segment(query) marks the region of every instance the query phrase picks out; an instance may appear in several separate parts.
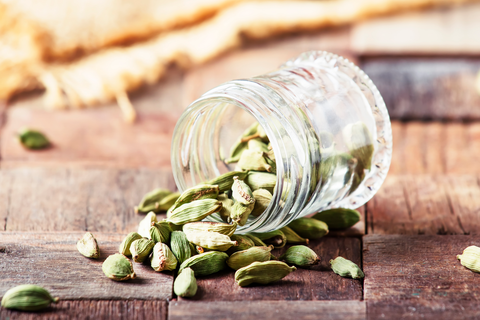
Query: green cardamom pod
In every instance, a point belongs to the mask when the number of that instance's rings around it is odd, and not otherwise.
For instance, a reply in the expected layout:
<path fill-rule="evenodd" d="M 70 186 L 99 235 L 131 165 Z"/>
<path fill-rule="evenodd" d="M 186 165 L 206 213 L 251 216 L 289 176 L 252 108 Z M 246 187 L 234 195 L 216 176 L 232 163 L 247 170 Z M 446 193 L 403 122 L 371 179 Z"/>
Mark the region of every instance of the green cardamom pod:
<path fill-rule="evenodd" d="M 339 275 L 343 277 L 350 277 L 354 279 L 357 279 L 364 278 L 364 274 L 360 268 L 359 269 L 358 265 L 351 261 L 340 256 L 332 260 L 330 260 L 331 267 L 334 272 Z"/>
<path fill-rule="evenodd" d="M 350 227 L 356 224 L 360 219 L 360 214 L 356 211 L 351 209 L 341 208 L 337 208 L 335 209 L 331 209 L 319 212 L 315 214 L 312 218 L 325 222 L 330 230 L 337 229 L 345 229 Z"/>
<path fill-rule="evenodd" d="M 26 128 L 25 128 L 18 134 L 18 138 L 20 142 L 25 148 L 34 150 L 43 149 L 44 149 L 50 146 L 50 143 L 47 137 L 42 133 L 38 131 Z"/>
<path fill-rule="evenodd" d="M 197 200 L 210 199 L 216 199 L 219 193 L 219 189 L 218 185 L 209 185 L 206 184 L 202 185 L 198 185 L 194 187 L 188 189 L 183 192 L 172 207 L 168 209 L 173 213 L 176 209 L 185 204 L 187 204 Z"/>
<path fill-rule="evenodd" d="M 234 182 L 233 177 L 236 176 L 241 180 L 245 179 L 248 173 L 249 172 L 239 171 L 232 171 L 221 175 L 213 179 L 206 182 L 206 184 L 211 185 L 217 185 L 219 188 L 219 193 L 222 193 L 230 190 Z"/>
<path fill-rule="evenodd" d="M 230 150 L 230 154 L 229 158 L 224 161 L 228 164 L 234 162 L 238 162 L 243 151 L 247 149 L 248 145 L 247 144 L 248 140 L 244 141 L 242 140 L 253 135 L 257 133 L 257 129 L 259 125 L 256 121 L 242 133 L 242 134 L 235 142 L 232 146 Z"/>
<path fill-rule="evenodd" d="M 260 189 L 265 189 L 272 193 L 276 184 L 277 180 L 276 174 L 264 172 L 250 171 L 244 181 L 253 191 Z"/>
<path fill-rule="evenodd" d="M 249 265 L 254 262 L 258 262 L 269 261 L 271 256 L 270 252 L 273 248 L 273 246 L 266 247 L 262 247 L 258 246 L 259 247 L 252 247 L 248 249 L 236 252 L 231 255 L 226 262 L 229 267 L 235 270 L 245 267 Z"/>
<path fill-rule="evenodd" d="M 60 298 L 53 298 L 47 290 L 39 286 L 35 285 L 28 284 L 26 285 L 20 285 L 10 289 L 5 293 L 1 301 L 1 306 L 8 309 L 15 309 L 25 311 L 36 311 L 41 310 L 48 307 L 52 302 L 56 304 Z"/>
<path fill-rule="evenodd" d="M 216 222 L 194 222 L 183 225 L 183 230 L 185 233 L 190 232 L 205 231 L 216 232 L 225 235 L 229 236 L 229 237 L 233 235 L 236 229 L 237 225 L 235 222 L 231 224 Z"/>
<path fill-rule="evenodd" d="M 247 266 L 239 269 L 235 273 L 235 280 L 238 285 L 242 287 L 247 286 L 254 283 L 261 284 L 268 284 L 279 280 L 283 278 L 297 269 L 295 267 L 291 267 L 284 263 L 279 261 L 270 260 L 263 262 L 254 262 Z"/>
<path fill-rule="evenodd" d="M 192 297 L 196 294 L 197 290 L 197 284 L 194 271 L 190 268 L 185 268 L 177 277 L 174 282 L 174 291 L 177 296 L 184 297 Z"/>
<path fill-rule="evenodd" d="M 476 246 L 470 246 L 463 250 L 462 255 L 457 255 L 457 259 L 460 260 L 461 264 L 465 267 L 475 272 L 480 272 L 480 248 Z"/>
<path fill-rule="evenodd" d="M 226 253 L 217 251 L 211 251 L 193 256 L 185 261 L 180 265 L 179 272 L 180 273 L 186 268 L 191 268 L 195 272 L 195 276 L 204 276 L 212 274 L 221 271 L 227 267 L 226 262 L 228 256 Z"/>
<path fill-rule="evenodd" d="M 253 196 L 255 199 L 255 204 L 253 209 L 251 213 L 250 214 L 254 216 L 259 216 L 266 210 L 270 203 L 272 198 L 272 194 L 267 190 L 265 189 L 258 189 L 252 192 Z"/>
<path fill-rule="evenodd" d="M 299 235 L 289 227 L 287 226 L 284 227 L 279 230 L 282 231 L 286 237 L 287 241 L 287 243 L 292 244 L 307 244 L 309 243 L 309 239 L 304 238 Z"/>
<path fill-rule="evenodd" d="M 140 263 L 146 260 L 146 259 L 150 254 L 152 252 L 154 245 L 155 247 L 155 242 L 151 240 L 144 238 L 140 238 L 142 239 L 134 240 L 132 243 L 130 247 L 130 253 L 131 251 L 133 261 Z"/>
<path fill-rule="evenodd" d="M 136 232 L 131 232 L 125 237 L 119 247 L 119 253 L 129 257 L 131 256 L 130 247 L 133 241 L 137 240 L 142 238 L 142 236 Z"/>
<path fill-rule="evenodd" d="M 157 222 L 156 214 L 155 213 L 151 211 L 142 220 L 139 224 L 137 233 L 138 232 L 142 237 L 149 238 L 150 236 L 150 229 L 152 225 L 152 222 Z"/>
<path fill-rule="evenodd" d="M 239 235 L 235 234 L 231 236 L 231 241 L 235 241 L 239 244 L 238 245 L 229 249 L 228 253 L 230 254 L 234 252 L 239 251 L 245 250 L 255 246 L 255 244 L 252 239 L 244 235 Z"/>
<path fill-rule="evenodd" d="M 230 247 L 238 245 L 236 241 L 232 241 L 229 236 L 215 232 L 203 231 L 193 231 L 191 232 L 185 232 L 188 240 L 189 241 L 199 246 L 212 250 L 225 251 L 229 249 Z"/>
<path fill-rule="evenodd" d="M 157 243 L 157 242 L 168 243 L 170 239 L 170 235 L 172 231 L 170 227 L 170 224 L 166 221 L 162 221 L 158 222 L 152 222 L 152 225 L 150 229 L 150 239 Z"/>
<path fill-rule="evenodd" d="M 168 220 L 169 221 L 177 225 L 182 225 L 190 222 L 194 222 L 202 220 L 209 215 L 216 212 L 220 211 L 222 207 L 222 203 L 214 199 L 203 199 L 184 204 L 174 210 Z"/>
<path fill-rule="evenodd" d="M 268 164 L 264 156 L 264 152 L 260 151 L 251 150 L 247 149 L 248 150 L 244 150 L 238 162 L 238 167 L 245 171 L 251 170 L 272 172 L 272 166 Z"/>
<path fill-rule="evenodd" d="M 285 236 L 283 232 L 279 230 L 263 233 L 252 233 L 253 235 L 257 237 L 265 243 L 267 244 L 271 244 L 276 248 L 281 248 L 285 246 L 287 242 L 286 236 Z"/>
<path fill-rule="evenodd" d="M 287 250 L 284 254 L 280 256 L 279 260 L 285 261 L 286 263 L 295 265 L 297 266 L 306 268 L 318 264 L 319 260 L 318 255 L 311 249 L 303 245 L 296 245 L 298 246 L 293 246 L 287 249 Z"/>
<path fill-rule="evenodd" d="M 171 192 L 170 190 L 158 188 L 151 191 L 145 195 L 137 207 L 135 208 L 136 212 L 148 212 L 152 211 L 156 213 L 163 211 L 167 211 L 176 201 L 180 195 L 178 192 Z"/>
<path fill-rule="evenodd" d="M 77 243 L 77 248 L 79 252 L 83 255 L 88 258 L 98 259 L 100 255 L 99 247 L 98 246 L 97 242 L 92 233 L 88 232 L 86 232 L 82 239 L 80 239 Z"/>
<path fill-rule="evenodd" d="M 251 239 L 253 242 L 255 246 L 265 246 L 266 248 L 267 244 L 265 244 L 262 240 L 255 236 L 251 234 L 245 234 L 243 235 Z"/>
<path fill-rule="evenodd" d="M 247 205 L 245 205 L 239 202 L 234 202 L 230 212 L 230 218 L 239 225 L 243 227 L 246 223 L 250 214 L 254 207 L 254 203 Z"/>
<path fill-rule="evenodd" d="M 162 271 L 167 270 L 171 271 L 176 269 L 178 261 L 173 253 L 170 249 L 166 244 L 161 242 L 157 242 L 153 248 L 153 251 L 151 261 L 151 266 L 154 270 L 158 272 Z"/>
<path fill-rule="evenodd" d="M 232 221 L 231 216 L 231 212 L 234 204 L 234 200 L 227 198 L 229 197 L 225 194 L 221 194 L 218 196 L 218 200 L 222 203 L 222 208 L 218 213 L 220 217 L 224 222 L 229 223 Z"/>
<path fill-rule="evenodd" d="M 104 261 L 102 265 L 102 269 L 105 275 L 109 278 L 116 281 L 122 281 L 130 279 L 135 279 L 136 275 L 133 269 L 133 264 L 128 258 L 121 254 L 113 254 Z"/>
<path fill-rule="evenodd" d="M 255 151 L 259 151 L 267 153 L 271 151 L 268 147 L 268 145 L 258 138 L 254 139 L 252 139 L 248 141 L 248 149 L 251 150 Z"/>
<path fill-rule="evenodd" d="M 244 181 L 239 179 L 236 175 L 234 178 L 234 182 L 231 189 L 232 191 L 232 197 L 235 202 L 238 202 L 244 205 L 249 205 L 254 204 L 255 200 L 251 189 Z"/>
<path fill-rule="evenodd" d="M 171 234 L 170 246 L 173 253 L 176 257 L 178 261 L 180 264 L 192 256 L 192 250 L 190 246 L 190 243 L 187 238 L 185 234 L 181 231 L 173 231 Z"/>
<path fill-rule="evenodd" d="M 309 218 L 300 218 L 291 222 L 288 226 L 295 232 L 302 237 L 310 239 L 318 239 L 328 234 L 329 230 L 327 224 L 321 221 L 315 219 Z"/>

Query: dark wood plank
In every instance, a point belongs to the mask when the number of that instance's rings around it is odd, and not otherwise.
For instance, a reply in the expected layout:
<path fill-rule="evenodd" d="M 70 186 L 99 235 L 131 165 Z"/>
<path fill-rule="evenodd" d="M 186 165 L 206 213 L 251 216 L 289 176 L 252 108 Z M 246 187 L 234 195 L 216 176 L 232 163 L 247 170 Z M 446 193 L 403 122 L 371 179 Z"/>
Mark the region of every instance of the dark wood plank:
<path fill-rule="evenodd" d="M 62 300 L 57 304 L 51 306 L 51 307 L 40 312 L 24 312 L 4 309 L 0 308 L 0 319 L 21 320 L 64 320 L 73 319 L 77 320 L 98 319 L 144 320 L 152 319 L 167 320 L 167 302 L 156 300 L 123 300 L 119 301 L 93 300 Z"/>
<path fill-rule="evenodd" d="M 480 67 L 480 58 L 388 58 L 368 58 L 363 61 L 362 68 L 370 77 L 377 86 L 385 101 L 391 118 L 409 120 L 413 119 L 422 120 L 480 120 L 480 96 L 475 89 L 476 76 Z"/>
<path fill-rule="evenodd" d="M 247 301 L 289 300 L 351 300 L 362 299 L 362 282 L 358 280 L 346 279 L 334 274 L 330 267 L 329 260 L 340 255 L 361 265 L 361 244 L 359 238 L 326 237 L 316 241 L 311 241 L 309 246 L 317 253 L 321 260 L 319 264 L 308 270 L 299 268 L 281 281 L 265 286 L 240 287 L 235 283 L 233 271 L 225 271 L 221 273 L 205 277 L 198 278 L 198 290 L 196 296 L 190 300 L 207 301 Z M 285 251 L 286 247 L 279 250 L 273 250 L 274 255 L 279 256 Z"/>
<path fill-rule="evenodd" d="M 172 298 L 173 274 L 164 272 L 160 273 L 156 272 L 147 264 L 134 263 L 134 268 L 137 278 L 129 281 L 121 282 L 112 281 L 102 273 L 102 263 L 109 255 L 118 252 L 118 247 L 125 234 L 94 233 L 100 248 L 101 256 L 98 260 L 85 258 L 77 251 L 76 242 L 83 236 L 83 232 L 47 233 L 0 232 L 0 246 L 6 248 L 0 252 L 0 268 L 2 276 L 0 283 L 0 295 L 4 294 L 8 289 L 21 284 L 37 284 L 49 290 L 51 294 L 64 300 L 73 299 L 157 299 L 166 300 Z"/>
<path fill-rule="evenodd" d="M 400 318 L 419 319 L 478 319 L 480 312 L 477 293 L 480 289 L 480 277 L 475 273 L 463 267 L 456 258 L 467 246 L 478 244 L 480 240 L 479 236 L 442 236 L 368 235 L 363 237 L 363 269 L 365 274 L 364 287 L 364 297 L 367 304 L 368 319 Z"/>
<path fill-rule="evenodd" d="M 242 302 L 238 301 L 232 302 L 223 301 L 213 302 L 198 302 L 172 301 L 169 305 L 168 320 L 187 319 L 207 319 L 211 320 L 216 319 L 227 319 L 231 320 L 250 319 L 262 319 L 289 320 L 296 319 L 300 320 L 307 319 L 346 320 L 360 320 L 365 319 L 365 303 L 361 301 L 254 301 Z"/>
<path fill-rule="evenodd" d="M 0 171 L 0 181 L 3 185 L 0 189 L 0 222 L 3 230 L 14 231 L 78 231 L 85 230 L 101 232 L 120 232 L 127 233 L 136 230 L 138 223 L 144 216 L 134 213 L 133 207 L 138 204 L 144 194 L 157 187 L 168 188 L 175 191 L 175 186 L 170 170 L 158 169 L 109 169 L 52 167 L 16 168 L 4 169 Z"/>

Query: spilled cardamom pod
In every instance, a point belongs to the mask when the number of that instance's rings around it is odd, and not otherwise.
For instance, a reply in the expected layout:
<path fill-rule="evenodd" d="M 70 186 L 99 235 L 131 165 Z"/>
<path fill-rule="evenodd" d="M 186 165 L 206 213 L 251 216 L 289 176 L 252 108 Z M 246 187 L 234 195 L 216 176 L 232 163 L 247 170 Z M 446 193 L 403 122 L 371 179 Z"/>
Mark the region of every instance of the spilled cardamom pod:
<path fill-rule="evenodd" d="M 216 232 L 225 235 L 229 236 L 229 237 L 233 235 L 236 229 L 237 225 L 235 222 L 231 224 L 216 222 L 194 222 L 183 225 L 183 230 L 185 233 L 190 232 L 205 231 Z"/>
<path fill-rule="evenodd" d="M 171 238 L 170 242 L 171 250 L 177 259 L 180 264 L 192 256 L 192 250 L 190 246 L 190 244 L 184 232 L 179 231 L 173 231 L 171 234 Z"/>
<path fill-rule="evenodd" d="M 319 212 L 315 214 L 312 218 L 325 222 L 328 226 L 328 228 L 332 230 L 337 229 L 345 229 L 350 227 L 356 224 L 360 219 L 360 214 L 356 211 L 351 209 L 341 208 L 337 208 L 335 209 L 331 209 Z"/>
<path fill-rule="evenodd" d="M 59 297 L 53 298 L 47 290 L 39 286 L 35 285 L 28 284 L 26 285 L 20 285 L 10 289 L 3 295 L 1 302 L 1 306 L 7 309 L 13 309 L 25 311 L 36 311 L 41 310 L 48 307 L 52 302 L 57 304 Z"/>
<path fill-rule="evenodd" d="M 298 218 L 287 225 L 292 229 L 292 230 L 302 237 L 310 239 L 318 239 L 328 234 L 329 230 L 327 224 L 321 221 L 315 219 L 309 218 Z"/>
<path fill-rule="evenodd" d="M 288 226 L 286 226 L 280 229 L 280 231 L 282 231 L 286 237 L 287 241 L 287 243 L 292 244 L 307 244 L 309 243 L 309 239 L 304 238 L 300 236 Z"/>
<path fill-rule="evenodd" d="M 174 292 L 177 296 L 184 297 L 192 297 L 196 294 L 197 290 L 197 284 L 194 271 L 190 268 L 185 268 L 177 277 L 174 282 Z"/>
<path fill-rule="evenodd" d="M 247 185 L 254 191 L 260 189 L 265 189 L 272 193 L 277 181 L 277 176 L 272 173 L 253 171 L 249 171 L 248 175 L 244 180 Z"/>
<path fill-rule="evenodd" d="M 225 194 L 221 194 L 218 196 L 218 200 L 222 203 L 222 208 L 218 213 L 220 217 L 224 222 L 229 223 L 232 221 L 231 216 L 231 212 L 234 204 L 234 200 L 227 198 L 229 197 Z"/>
<path fill-rule="evenodd" d="M 130 247 L 133 241 L 137 240 L 142 238 L 142 236 L 136 232 L 131 232 L 125 237 L 119 247 L 119 253 L 129 257 L 131 256 Z"/>
<path fill-rule="evenodd" d="M 105 275 L 109 278 L 116 281 L 122 281 L 132 279 L 136 277 L 135 271 L 134 273 L 132 262 L 128 258 L 121 254 L 113 254 L 104 261 L 102 265 L 102 269 Z"/>
<path fill-rule="evenodd" d="M 140 238 L 142 239 L 134 240 L 132 243 L 130 247 L 130 251 L 132 256 L 132 260 L 138 263 L 142 262 L 149 256 L 152 251 L 154 246 L 155 246 L 155 242 L 151 240 L 144 238 Z"/>
<path fill-rule="evenodd" d="M 154 270 L 158 272 L 166 270 L 175 270 L 177 266 L 177 260 L 175 256 L 170 249 L 166 244 L 161 242 L 157 242 L 153 248 L 152 252 L 153 251 L 151 259 L 151 266 Z"/>
<path fill-rule="evenodd" d="M 465 267 L 475 272 L 480 273 L 480 247 L 474 246 L 473 245 L 468 247 L 463 251 L 462 255 L 457 255 L 457 259 L 460 260 L 461 264 Z"/>
<path fill-rule="evenodd" d="M 191 268 L 195 272 L 195 276 L 204 276 L 212 274 L 221 271 L 227 267 L 226 262 L 228 256 L 226 253 L 217 251 L 211 251 L 193 256 L 185 261 L 181 264 L 178 272 L 180 273 L 186 268 Z"/>
<path fill-rule="evenodd" d="M 222 203 L 214 199 L 203 199 L 184 204 L 172 211 L 171 215 L 167 220 L 177 225 L 182 225 L 190 222 L 194 222 L 202 220 L 209 215 L 216 212 L 220 211 L 222 207 Z"/>
<path fill-rule="evenodd" d="M 211 185 L 217 185 L 219 188 L 219 193 L 222 193 L 230 190 L 234 182 L 233 177 L 236 176 L 240 179 L 243 180 L 247 176 L 248 172 L 240 171 L 230 171 L 215 178 L 206 182 L 206 184 Z"/>
<path fill-rule="evenodd" d="M 50 142 L 48 139 L 44 134 L 39 131 L 26 128 L 22 130 L 18 133 L 18 138 L 20 142 L 25 148 L 35 150 L 44 149 L 50 146 Z"/>
<path fill-rule="evenodd" d="M 88 258 L 98 259 L 100 255 L 99 247 L 98 246 L 97 242 L 92 233 L 88 232 L 86 232 L 82 238 L 77 243 L 77 248 L 79 252 L 83 255 Z"/>
<path fill-rule="evenodd" d="M 351 261 L 340 256 L 332 260 L 330 260 L 331 267 L 334 272 L 339 275 L 343 277 L 350 277 L 354 279 L 357 279 L 364 278 L 364 274 L 360 268 L 359 269 L 358 265 Z"/>
<path fill-rule="evenodd" d="M 261 284 L 268 284 L 279 280 L 283 278 L 297 269 L 293 266 L 291 267 L 284 263 L 279 261 L 270 260 L 263 262 L 254 262 L 249 265 L 239 269 L 235 273 L 235 280 L 238 285 L 242 287 L 247 286 L 254 283 Z"/>
<path fill-rule="evenodd" d="M 203 231 L 194 231 L 190 232 L 185 232 L 188 240 L 196 245 L 212 250 L 225 251 L 229 249 L 230 247 L 238 245 L 236 241 L 232 241 L 229 236 L 215 232 Z"/>
<path fill-rule="evenodd" d="M 206 184 L 202 185 L 198 185 L 188 189 L 183 192 L 172 207 L 168 210 L 173 212 L 182 205 L 190 203 L 194 201 L 206 199 L 216 199 L 219 193 L 219 189 L 218 185 L 209 185 Z"/>
<path fill-rule="evenodd" d="M 150 236 L 149 238 L 156 243 L 158 242 L 167 243 L 169 242 L 170 238 L 171 230 L 170 225 L 167 221 L 163 220 L 165 221 L 156 222 L 152 222 L 152 225 L 150 229 Z"/>
<path fill-rule="evenodd" d="M 234 182 L 232 186 L 232 195 L 234 202 L 231 212 L 231 216 L 232 220 L 237 222 L 241 226 L 245 225 L 246 222 L 250 213 L 253 209 L 255 204 L 255 199 L 251 190 L 249 186 L 243 181 L 238 179 L 238 177 L 234 177 Z"/>
<path fill-rule="evenodd" d="M 247 221 L 250 214 L 254 207 L 254 203 L 247 205 L 245 205 L 239 202 L 234 202 L 230 212 L 230 218 L 239 225 L 241 226 L 245 225 Z"/>
<path fill-rule="evenodd" d="M 283 232 L 279 230 L 263 233 L 250 233 L 257 237 L 265 243 L 267 244 L 271 244 L 276 248 L 281 248 L 285 246 L 287 242 L 286 236 L 285 236 Z"/>
<path fill-rule="evenodd" d="M 149 238 L 150 236 L 150 229 L 152 225 L 152 222 L 157 222 L 156 214 L 155 213 L 151 211 L 143 218 L 139 224 L 137 233 L 138 232 L 142 237 Z"/>
<path fill-rule="evenodd" d="M 180 195 L 177 191 L 174 193 L 167 189 L 158 188 L 151 191 L 144 195 L 144 196 L 137 207 L 135 207 L 135 212 L 148 212 L 152 211 L 156 213 L 167 210 L 173 205 Z"/>
<path fill-rule="evenodd" d="M 244 235 L 241 235 L 235 234 L 231 236 L 231 241 L 235 241 L 239 244 L 238 245 L 229 249 L 228 253 L 230 254 L 237 251 L 241 251 L 255 246 L 255 244 L 252 239 Z"/>
<path fill-rule="evenodd" d="M 242 268 L 249 265 L 254 262 L 258 262 L 269 261 L 271 256 L 270 252 L 273 248 L 273 246 L 265 247 L 256 246 L 245 250 L 235 252 L 230 256 L 226 262 L 229 267 L 235 270 Z"/>
<path fill-rule="evenodd" d="M 288 264 L 292 264 L 300 267 L 307 268 L 312 266 L 318 264 L 319 260 L 318 255 L 311 249 L 303 245 L 296 245 L 298 246 L 293 246 L 287 249 L 285 253 L 279 257 L 279 260 L 285 261 Z"/>
<path fill-rule="evenodd" d="M 254 216 L 259 216 L 266 210 L 270 203 L 272 198 L 272 195 L 268 190 L 264 189 L 257 189 L 252 192 L 253 196 L 255 199 L 255 204 L 253 209 L 251 213 L 250 214 Z"/>
<path fill-rule="evenodd" d="M 267 243 L 266 245 L 262 240 L 255 236 L 251 234 L 247 234 L 249 233 L 243 235 L 251 239 L 253 242 L 255 246 L 263 246 L 267 247 Z"/>

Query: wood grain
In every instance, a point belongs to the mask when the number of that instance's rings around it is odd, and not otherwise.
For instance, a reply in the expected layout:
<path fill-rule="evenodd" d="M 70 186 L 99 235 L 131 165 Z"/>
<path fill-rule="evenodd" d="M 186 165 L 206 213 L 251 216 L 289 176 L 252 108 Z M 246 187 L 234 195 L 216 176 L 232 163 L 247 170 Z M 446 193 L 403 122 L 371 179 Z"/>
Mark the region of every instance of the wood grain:
<path fill-rule="evenodd" d="M 66 320 L 109 319 L 132 320 L 144 320 L 153 319 L 166 320 L 168 307 L 166 301 L 152 300 L 147 301 L 141 300 L 123 300 L 119 301 L 105 300 L 62 300 L 57 304 L 51 305 L 51 307 L 40 312 L 24 312 L 0 308 L 0 319 L 21 320 Z"/>
<path fill-rule="evenodd" d="M 94 233 L 101 251 L 101 256 L 98 260 L 86 258 L 79 253 L 76 247 L 76 242 L 85 234 L 80 232 L 50 233 L 42 233 L 0 232 L 0 247 L 6 248 L 0 254 L 0 268 L 2 276 L 0 283 L 0 295 L 4 294 L 8 289 L 21 284 L 37 284 L 49 290 L 51 294 L 63 300 L 74 299 L 157 299 L 166 300 L 172 298 L 173 274 L 164 272 L 160 273 L 156 272 L 147 264 L 134 263 L 134 268 L 137 278 L 129 281 L 121 282 L 112 281 L 102 273 L 102 262 L 110 255 L 116 253 L 125 234 Z"/>
<path fill-rule="evenodd" d="M 468 245 L 478 245 L 480 238 L 476 236 L 444 236 L 368 235 L 363 237 L 363 269 L 365 274 L 364 287 L 364 293 L 369 319 L 382 319 L 386 317 L 393 319 L 405 318 L 414 319 L 478 319 L 480 315 L 477 292 L 480 288 L 480 277 L 475 273 L 463 267 L 455 256 L 461 253 Z"/>
<path fill-rule="evenodd" d="M 253 301 L 243 302 L 239 301 L 231 302 L 224 301 L 220 302 L 198 302 L 172 301 L 169 306 L 169 320 L 186 319 L 227 319 L 231 320 L 250 319 L 264 319 L 287 320 L 297 319 L 300 320 L 314 319 L 339 320 L 360 320 L 365 319 L 365 303 L 361 301 Z"/>
<path fill-rule="evenodd" d="M 321 259 L 320 263 L 309 270 L 299 268 L 282 280 L 267 286 L 254 286 L 242 288 L 235 283 L 233 271 L 228 271 L 197 279 L 198 289 L 197 294 L 191 300 L 206 301 L 257 301 L 280 300 L 353 300 L 362 299 L 362 282 L 358 280 L 346 279 L 334 274 L 330 267 L 329 260 L 335 258 L 340 255 L 361 265 L 361 244 L 359 238 L 325 237 L 319 240 L 311 241 L 309 247 L 313 249 Z M 273 254 L 278 257 L 287 249 L 286 247 L 280 250 L 274 250 Z"/>

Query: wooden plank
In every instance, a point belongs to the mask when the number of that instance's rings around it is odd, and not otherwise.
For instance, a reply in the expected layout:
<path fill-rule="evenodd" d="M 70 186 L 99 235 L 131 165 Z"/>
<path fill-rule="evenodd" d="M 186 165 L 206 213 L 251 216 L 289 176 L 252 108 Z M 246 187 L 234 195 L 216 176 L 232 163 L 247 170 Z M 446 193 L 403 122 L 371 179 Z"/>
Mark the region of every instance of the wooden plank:
<path fill-rule="evenodd" d="M 111 169 L 46 167 L 47 168 L 14 168 L 0 170 L 0 181 L 2 185 L 0 192 L 0 221 L 3 225 L 2 230 L 15 231 L 76 231 L 87 230 L 95 232 L 120 232 L 127 233 L 136 230 L 137 226 L 143 215 L 135 214 L 133 209 L 147 192 L 157 187 L 161 187 L 175 190 L 175 185 L 170 171 L 158 169 Z"/>
<path fill-rule="evenodd" d="M 250 319 L 264 319 L 287 320 L 296 319 L 301 320 L 305 319 L 348 320 L 360 320 L 365 319 L 365 303 L 361 301 L 253 301 L 243 302 L 239 301 L 231 302 L 226 301 L 212 302 L 196 302 L 174 301 L 169 304 L 168 320 L 187 319 L 227 319 L 231 320 Z"/>
<path fill-rule="evenodd" d="M 480 312 L 477 293 L 480 288 L 480 277 L 476 274 L 462 266 L 456 258 L 467 246 L 477 244 L 480 240 L 479 236 L 418 236 L 396 235 L 368 235 L 363 237 L 363 269 L 365 274 L 364 287 L 364 293 L 369 319 L 399 318 L 420 319 L 478 319 Z"/>
<path fill-rule="evenodd" d="M 426 11 L 409 13 L 372 19 L 355 24 L 352 28 L 352 49 L 359 54 L 437 54 L 480 54 L 480 44 L 478 38 L 480 7 L 478 3 L 464 5 L 445 8 L 439 8 Z"/>
<path fill-rule="evenodd" d="M 83 232 L 32 233 L 10 232 L 0 232 L 0 246 L 6 248 L 0 252 L 0 268 L 2 276 L 0 283 L 0 295 L 4 294 L 7 290 L 17 285 L 30 283 L 39 285 L 50 291 L 52 295 L 59 297 L 63 300 L 74 299 L 155 299 L 167 300 L 172 298 L 173 274 L 165 272 L 157 273 L 147 264 L 134 263 L 134 268 L 137 278 L 126 282 L 118 282 L 110 280 L 102 273 L 102 262 L 110 255 L 118 252 L 118 247 L 125 234 L 118 234 L 94 233 L 100 248 L 101 256 L 98 260 L 86 258 L 79 253 L 76 247 L 76 242 L 83 236 Z"/>
<path fill-rule="evenodd" d="M 335 258 L 340 255 L 361 265 L 361 244 L 359 238 L 346 238 L 326 237 L 316 241 L 311 241 L 309 247 L 317 253 L 321 260 L 319 264 L 309 270 L 299 268 L 281 281 L 265 286 L 239 287 L 234 280 L 234 272 L 230 270 L 210 276 L 198 278 L 198 290 L 196 296 L 189 300 L 208 301 L 257 301 L 280 300 L 353 300 L 362 299 L 362 281 L 342 278 L 331 271 L 329 260 Z M 279 250 L 274 250 L 274 255 L 279 256 L 285 251 L 286 247 Z"/>
<path fill-rule="evenodd" d="M 382 58 L 367 58 L 363 60 L 362 68 L 377 86 L 385 101 L 391 118 L 409 120 L 476 120 L 480 119 L 480 96 L 475 89 L 476 76 L 480 68 L 480 58 L 410 58 L 384 57 Z"/>
<path fill-rule="evenodd" d="M 97 319 L 146 320 L 151 319 L 167 320 L 167 301 L 151 300 L 146 301 L 142 300 L 122 300 L 118 301 L 106 300 L 62 300 L 57 304 L 51 306 L 51 307 L 40 312 L 24 312 L 4 309 L 0 308 L 0 319 L 23 320 L 57 320 L 74 319 L 78 320 Z"/>

